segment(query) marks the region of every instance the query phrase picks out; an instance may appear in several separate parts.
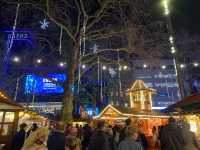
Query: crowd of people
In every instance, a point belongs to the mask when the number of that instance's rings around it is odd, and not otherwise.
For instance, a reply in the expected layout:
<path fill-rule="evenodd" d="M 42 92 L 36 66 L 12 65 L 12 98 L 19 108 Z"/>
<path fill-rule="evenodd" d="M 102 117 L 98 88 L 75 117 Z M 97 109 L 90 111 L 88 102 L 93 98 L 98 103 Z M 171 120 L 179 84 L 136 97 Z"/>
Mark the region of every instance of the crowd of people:
<path fill-rule="evenodd" d="M 31 128 L 26 132 L 27 125 L 24 123 L 20 125 L 20 129 L 12 139 L 11 149 L 14 150 L 149 150 L 150 146 L 148 141 L 144 133 L 136 127 L 131 124 L 131 119 L 127 119 L 124 128 L 116 125 L 112 126 L 107 124 L 103 121 L 98 122 L 95 128 L 88 124 L 83 127 L 79 125 L 73 126 L 69 124 L 65 127 L 62 122 L 55 122 L 52 126 L 48 127 L 38 127 L 37 124 L 33 124 Z M 174 118 L 170 118 L 168 125 L 156 128 L 156 127 L 153 128 L 152 133 L 153 148 L 156 150 L 200 150 L 200 147 L 194 133 L 190 131 L 188 124 L 180 125 Z"/>

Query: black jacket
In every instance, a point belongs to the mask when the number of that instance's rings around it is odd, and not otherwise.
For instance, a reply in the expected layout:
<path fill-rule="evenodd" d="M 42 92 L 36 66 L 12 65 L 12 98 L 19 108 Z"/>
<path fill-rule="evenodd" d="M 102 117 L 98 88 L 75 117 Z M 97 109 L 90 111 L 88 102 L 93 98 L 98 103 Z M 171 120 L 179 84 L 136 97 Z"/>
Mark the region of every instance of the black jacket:
<path fill-rule="evenodd" d="M 112 143 L 111 145 L 109 136 L 104 132 L 99 130 L 95 132 L 92 136 L 90 140 L 90 142 L 88 150 L 112 150 Z"/>
<path fill-rule="evenodd" d="M 24 143 L 26 134 L 25 130 L 21 130 L 15 134 L 12 140 L 11 146 L 11 150 L 21 150 L 22 147 Z"/>
<path fill-rule="evenodd" d="M 169 124 L 162 129 L 161 137 L 160 141 L 161 139 L 161 144 L 162 150 L 183 150 L 183 147 L 185 143 L 182 135 L 181 130 L 176 124 Z"/>
<path fill-rule="evenodd" d="M 65 150 L 65 137 L 64 133 L 57 131 L 52 131 L 49 135 L 47 143 L 48 150 Z"/>

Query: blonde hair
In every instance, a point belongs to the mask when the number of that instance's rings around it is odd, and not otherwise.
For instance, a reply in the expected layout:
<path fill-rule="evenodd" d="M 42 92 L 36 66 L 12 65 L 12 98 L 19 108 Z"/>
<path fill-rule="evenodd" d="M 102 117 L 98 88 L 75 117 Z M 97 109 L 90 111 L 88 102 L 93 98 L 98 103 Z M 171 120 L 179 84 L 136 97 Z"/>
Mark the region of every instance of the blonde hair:
<path fill-rule="evenodd" d="M 70 136 L 66 138 L 66 149 L 69 150 L 67 149 L 72 150 L 81 150 L 81 143 L 79 139 L 73 136 Z"/>
<path fill-rule="evenodd" d="M 36 143 L 36 141 L 42 139 L 40 138 L 44 137 L 44 141 L 41 142 L 46 142 L 47 139 L 49 134 L 49 129 L 46 127 L 41 127 L 43 128 L 39 128 L 35 131 L 31 133 L 27 139 L 26 139 L 23 147 L 22 150 L 26 150 L 27 149 Z"/>

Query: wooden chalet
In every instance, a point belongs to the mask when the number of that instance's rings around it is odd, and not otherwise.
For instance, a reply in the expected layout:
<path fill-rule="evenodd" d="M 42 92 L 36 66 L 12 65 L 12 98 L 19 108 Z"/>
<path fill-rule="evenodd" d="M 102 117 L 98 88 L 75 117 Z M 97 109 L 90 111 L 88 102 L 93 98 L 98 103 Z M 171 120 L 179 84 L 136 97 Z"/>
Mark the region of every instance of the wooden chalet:
<path fill-rule="evenodd" d="M 99 115 L 94 117 L 94 120 L 104 120 L 112 124 L 124 124 L 125 119 L 131 118 L 133 126 L 136 126 L 142 129 L 146 135 L 151 136 L 153 126 L 159 126 L 164 125 L 166 124 L 169 117 L 167 114 L 159 112 L 153 111 L 152 110 L 152 95 L 157 91 L 153 90 L 155 89 L 147 88 L 142 80 L 137 80 L 130 89 L 127 90 L 127 94 L 130 97 L 129 102 L 130 102 L 129 107 L 124 107 L 109 105 L 103 109 L 103 110 Z"/>

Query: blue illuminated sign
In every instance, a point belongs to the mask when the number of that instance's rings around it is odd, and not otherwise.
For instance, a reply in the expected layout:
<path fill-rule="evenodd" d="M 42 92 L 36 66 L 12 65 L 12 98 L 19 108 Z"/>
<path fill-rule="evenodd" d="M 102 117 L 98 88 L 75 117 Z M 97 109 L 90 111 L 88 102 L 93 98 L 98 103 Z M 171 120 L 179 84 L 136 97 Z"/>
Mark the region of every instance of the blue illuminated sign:
<path fill-rule="evenodd" d="M 32 74 L 26 76 L 25 89 L 25 94 L 52 94 L 62 94 L 64 92 L 64 88 L 61 86 L 49 80 L 50 79 L 51 79 L 59 83 L 62 83 L 66 81 L 67 79 L 66 75 L 64 74 L 51 73 L 46 75 L 48 78 L 43 77 Z"/>
<path fill-rule="evenodd" d="M 4 32 L 8 33 L 7 34 L 7 45 L 9 48 L 11 43 L 12 45 L 11 41 L 12 42 L 11 40 L 16 41 L 26 41 L 32 45 L 33 46 L 32 40 L 33 42 L 32 33 L 29 31 L 17 30 L 15 31 L 9 30 Z"/>

